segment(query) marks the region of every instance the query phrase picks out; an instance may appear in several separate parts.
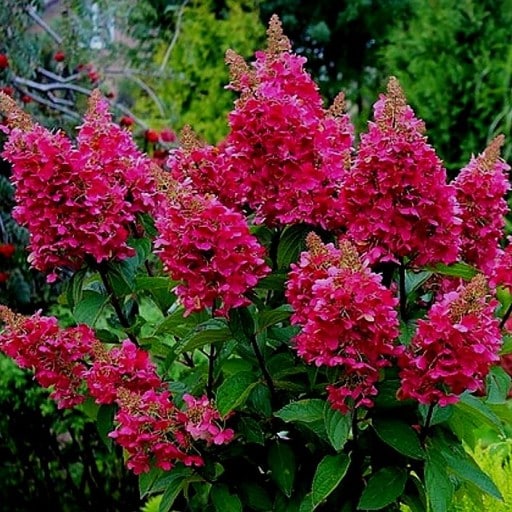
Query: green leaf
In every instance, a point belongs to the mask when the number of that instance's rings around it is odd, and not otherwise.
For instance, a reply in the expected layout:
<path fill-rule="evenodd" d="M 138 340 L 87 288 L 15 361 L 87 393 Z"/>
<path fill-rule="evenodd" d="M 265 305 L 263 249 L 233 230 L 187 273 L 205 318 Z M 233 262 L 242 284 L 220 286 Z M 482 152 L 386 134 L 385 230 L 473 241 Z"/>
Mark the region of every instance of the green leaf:
<path fill-rule="evenodd" d="M 149 323 L 156 324 L 163 321 L 164 317 L 159 307 L 153 300 L 148 297 L 142 297 L 139 301 L 139 315 L 145 320 Z"/>
<path fill-rule="evenodd" d="M 232 338 L 230 328 L 224 327 L 222 328 L 216 328 L 206 329 L 199 331 L 187 338 L 177 351 L 179 353 L 191 351 L 195 349 L 200 348 L 207 344 L 212 344 L 212 343 L 228 341 Z"/>
<path fill-rule="evenodd" d="M 428 454 L 425 466 L 425 484 L 427 497 L 430 503 L 432 512 L 447 512 L 453 497 L 454 491 L 454 486 L 447 473 L 444 460 L 440 456 L 428 451 Z"/>
<path fill-rule="evenodd" d="M 261 427 L 259 422 L 252 418 L 248 417 L 242 417 L 239 422 L 237 430 L 245 439 L 248 443 L 252 443 L 264 445 L 265 441 L 264 433 Z"/>
<path fill-rule="evenodd" d="M 268 327 L 276 324 L 283 321 L 288 320 L 293 310 L 287 303 L 272 310 L 261 311 L 257 317 L 257 321 L 258 329 L 260 332 Z"/>
<path fill-rule="evenodd" d="M 294 402 L 293 402 L 285 406 L 273 415 L 287 422 L 295 422 L 297 421 L 307 423 L 311 423 L 319 420 L 323 420 L 323 414 L 325 403 L 325 401 L 318 399 L 306 399 Z"/>
<path fill-rule="evenodd" d="M 268 462 L 271 473 L 271 477 L 283 493 L 289 498 L 291 497 L 296 471 L 296 460 L 293 451 L 290 446 L 284 443 L 277 442 L 270 447 L 268 454 Z"/>
<path fill-rule="evenodd" d="M 504 335 L 503 338 L 503 343 L 500 351 L 500 355 L 507 355 L 511 353 L 512 353 L 512 336 L 510 335 Z"/>
<path fill-rule="evenodd" d="M 163 470 L 155 467 L 152 467 L 149 472 L 140 474 L 139 477 L 139 490 L 140 498 L 145 497 L 150 491 L 157 478 L 163 474 Z"/>
<path fill-rule="evenodd" d="M 73 316 L 77 323 L 86 324 L 90 326 L 94 326 L 109 300 L 107 297 L 97 292 L 87 290 L 83 293 L 83 297 L 81 301 L 77 303 L 73 311 Z"/>
<path fill-rule="evenodd" d="M 213 504 L 215 508 L 216 512 L 242 512 L 242 505 L 240 500 L 237 496 L 230 493 L 228 487 L 223 484 L 217 484 L 212 487 L 210 494 Z"/>
<path fill-rule="evenodd" d="M 224 416 L 237 407 L 244 403 L 254 386 L 257 384 L 256 377 L 252 372 L 241 372 L 230 376 L 222 384 L 217 391 L 216 402 L 217 408 L 222 417 Z"/>
<path fill-rule="evenodd" d="M 418 436 L 411 426 L 401 421 L 392 419 L 377 418 L 373 420 L 373 426 L 378 436 L 382 441 L 390 446 L 400 453 L 414 459 L 423 459 L 425 455 Z"/>
<path fill-rule="evenodd" d="M 85 278 L 87 274 L 87 269 L 83 269 L 76 272 L 66 286 L 66 293 L 67 303 L 72 309 L 81 301 L 83 292 L 83 286 Z"/>
<path fill-rule="evenodd" d="M 463 393 L 460 398 L 460 401 L 454 405 L 454 409 L 465 413 L 474 420 L 477 424 L 486 423 L 487 425 L 496 429 L 500 432 L 502 432 L 502 425 L 500 419 L 487 407 L 483 401 L 467 393 Z"/>
<path fill-rule="evenodd" d="M 459 262 L 451 265 L 438 264 L 431 269 L 435 273 L 452 277 L 456 277 L 466 279 L 464 280 L 469 280 L 475 276 L 479 272 L 475 268 L 463 262 Z"/>
<path fill-rule="evenodd" d="M 256 411 L 263 417 L 270 417 L 272 413 L 271 393 L 268 387 L 262 383 L 258 383 L 252 391 L 249 398 L 249 401 Z"/>
<path fill-rule="evenodd" d="M 342 453 L 337 455 L 326 455 L 320 462 L 317 467 L 312 484 L 312 503 L 315 508 L 327 498 L 335 489 L 339 484 L 347 472 L 350 464 L 350 457 L 346 454 Z"/>
<path fill-rule="evenodd" d="M 112 439 L 107 435 L 114 430 L 114 421 L 115 407 L 112 405 L 101 405 L 99 408 L 96 419 L 96 423 L 97 429 L 101 439 L 108 447 L 112 446 Z"/>
<path fill-rule="evenodd" d="M 283 272 L 284 273 L 275 273 L 271 274 L 260 280 L 256 286 L 257 288 L 267 290 L 278 291 L 283 290 L 287 278 L 287 274 Z"/>
<path fill-rule="evenodd" d="M 324 417 L 326 432 L 331 444 L 336 451 L 340 451 L 344 446 L 348 439 L 351 429 L 351 416 L 342 414 L 338 411 L 334 410 L 327 402 L 324 407 Z"/>
<path fill-rule="evenodd" d="M 252 482 L 245 482 L 241 484 L 241 490 L 244 497 L 244 504 L 247 504 L 250 510 L 255 510 L 259 512 L 268 512 L 272 510 L 272 502 L 269 497 L 265 489 L 257 484 Z"/>
<path fill-rule="evenodd" d="M 308 493 L 304 498 L 301 503 L 299 510 L 299 512 L 313 512 L 314 509 L 312 493 Z"/>
<path fill-rule="evenodd" d="M 135 282 L 135 291 L 142 291 L 149 292 L 157 302 L 161 309 L 165 311 L 175 302 L 176 298 L 174 294 L 170 291 L 178 284 L 166 277 L 161 277 L 155 276 L 147 277 L 143 277 L 136 277 Z"/>
<path fill-rule="evenodd" d="M 437 405 L 434 408 L 430 418 L 429 425 L 431 427 L 435 425 L 443 423 L 449 420 L 452 416 L 454 412 L 454 407 L 451 405 L 441 407 Z M 429 405 L 420 404 L 418 408 L 422 418 L 422 425 L 424 426 L 428 415 Z"/>
<path fill-rule="evenodd" d="M 508 395 L 511 385 L 511 378 L 503 368 L 499 366 L 492 367 L 487 377 L 487 389 L 488 397 L 486 402 L 490 404 L 495 404 L 506 403 L 508 400 Z"/>
<path fill-rule="evenodd" d="M 295 225 L 285 229 L 281 237 L 277 251 L 277 260 L 278 268 L 283 269 L 287 269 L 291 264 L 297 260 L 307 233 L 311 231 L 311 227 L 304 225 Z"/>
<path fill-rule="evenodd" d="M 361 496 L 358 506 L 358 510 L 379 510 L 396 501 L 401 496 L 404 491 L 407 478 L 407 473 L 404 469 L 393 467 L 386 467 L 381 469 L 371 476 Z"/>
<path fill-rule="evenodd" d="M 176 474 L 174 469 L 173 469 L 161 500 L 159 508 L 159 512 L 169 512 L 176 499 L 179 495 L 183 488 L 186 483 L 187 473 L 178 473 Z"/>
<path fill-rule="evenodd" d="M 405 274 L 405 288 L 406 296 L 408 296 L 419 288 L 432 276 L 432 272 L 426 271 L 415 272 L 411 270 L 407 270 Z"/>

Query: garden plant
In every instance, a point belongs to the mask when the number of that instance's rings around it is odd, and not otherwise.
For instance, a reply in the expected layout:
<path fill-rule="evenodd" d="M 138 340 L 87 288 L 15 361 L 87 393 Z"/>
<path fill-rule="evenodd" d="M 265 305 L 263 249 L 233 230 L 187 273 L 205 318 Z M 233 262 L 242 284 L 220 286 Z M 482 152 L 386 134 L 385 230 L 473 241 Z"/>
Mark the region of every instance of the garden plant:
<path fill-rule="evenodd" d="M 499 155 L 504 139 L 499 135 L 449 183 L 443 164 L 426 138 L 424 124 L 413 112 L 397 79 L 391 76 L 357 145 L 342 93 L 325 109 L 318 88 L 304 68 L 305 59 L 294 54 L 276 16 L 271 17 L 267 46 L 250 65 L 231 49 L 225 56 L 232 76 L 228 87 L 240 94 L 228 118 L 228 134 L 216 147 L 202 142 L 189 126 L 182 131 L 179 144 L 162 166 L 138 149 L 128 128 L 113 123 L 108 103 L 96 89 L 75 140 L 37 124 L 7 95 L 0 96 L 7 140 L 2 155 L 12 166 L 16 220 L 29 231 L 29 263 L 51 282 L 63 281 L 65 289 L 58 302 L 72 311 L 74 325 L 62 327 L 57 318 L 39 313 L 25 317 L 1 305 L 0 349 L 47 387 L 60 408 L 77 407 L 96 420 L 100 437 L 123 448 L 127 467 L 138 475 L 141 497 L 160 494 L 159 511 L 330 511 L 377 510 L 448 511 L 458 492 L 481 511 L 484 499 L 504 500 L 497 486 L 472 458 L 482 426 L 498 439 L 506 437 L 512 414 L 507 398 L 511 382 L 499 361 L 512 348 L 508 332 L 512 301 L 512 250 L 504 234 L 509 167 Z"/>

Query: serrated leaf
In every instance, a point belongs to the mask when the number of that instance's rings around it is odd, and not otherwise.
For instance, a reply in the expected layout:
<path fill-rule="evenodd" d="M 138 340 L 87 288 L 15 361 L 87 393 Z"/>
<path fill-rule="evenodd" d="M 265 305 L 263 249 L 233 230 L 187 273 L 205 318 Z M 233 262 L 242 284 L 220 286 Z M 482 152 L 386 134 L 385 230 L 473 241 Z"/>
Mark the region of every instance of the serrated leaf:
<path fill-rule="evenodd" d="M 435 273 L 452 277 L 463 278 L 461 279 L 469 280 L 475 276 L 479 272 L 475 268 L 463 262 L 459 262 L 451 265 L 438 264 L 434 267 L 431 270 Z"/>
<path fill-rule="evenodd" d="M 312 484 L 312 503 L 315 508 L 327 498 L 335 489 L 340 483 L 347 472 L 350 464 L 350 457 L 344 453 L 336 455 L 327 455 L 321 460 L 316 469 Z"/>
<path fill-rule="evenodd" d="M 139 315 L 145 320 L 150 323 L 156 324 L 163 321 L 164 317 L 162 312 L 157 304 L 153 300 L 148 297 L 142 297 L 139 301 Z"/>
<path fill-rule="evenodd" d="M 307 233 L 311 231 L 311 227 L 303 225 L 295 225 L 285 229 L 281 237 L 277 251 L 277 260 L 278 268 L 283 269 L 287 269 L 291 264 L 297 260 Z"/>
<path fill-rule="evenodd" d="M 467 393 L 463 393 L 460 398 L 460 401 L 453 405 L 455 410 L 460 410 L 471 416 L 478 424 L 483 422 L 496 429 L 500 432 L 502 432 L 502 425 L 500 419 L 487 407 L 483 401 Z"/>
<path fill-rule="evenodd" d="M 304 498 L 301 503 L 300 505 L 299 512 L 313 512 L 314 508 L 313 503 L 312 493 L 308 493 Z"/>
<path fill-rule="evenodd" d="M 377 418 L 373 420 L 373 426 L 379 438 L 385 443 L 393 448 L 400 453 L 414 459 L 423 459 L 425 454 L 420 442 L 418 435 L 409 425 L 401 421 L 392 419 Z"/>
<path fill-rule="evenodd" d="M 210 494 L 213 504 L 215 508 L 216 512 L 242 512 L 242 505 L 240 500 L 237 496 L 230 493 L 228 487 L 223 484 L 217 484 L 212 487 Z"/>
<path fill-rule="evenodd" d="M 338 411 L 333 409 L 327 402 L 324 407 L 324 419 L 326 432 L 331 444 L 336 451 L 340 451 L 344 446 L 348 439 L 351 429 L 351 416 L 342 414 Z"/>
<path fill-rule="evenodd" d="M 218 389 L 216 400 L 217 408 L 221 416 L 225 416 L 231 411 L 245 402 L 254 386 L 257 384 L 256 377 L 252 372 L 239 372 L 227 378 Z"/>
<path fill-rule="evenodd" d="M 271 446 L 268 453 L 268 462 L 271 473 L 271 477 L 283 493 L 289 498 L 291 497 L 296 471 L 296 460 L 292 449 L 287 444 L 278 442 Z"/>
<path fill-rule="evenodd" d="M 506 403 L 508 400 L 508 396 L 511 386 L 511 379 L 507 372 L 501 366 L 494 366 L 490 371 L 487 377 L 487 392 L 488 396 L 486 402 L 489 404 L 495 404 Z"/>
<path fill-rule="evenodd" d="M 153 485 L 157 479 L 157 478 L 161 476 L 163 472 L 160 468 L 152 467 L 149 472 L 143 473 L 139 475 L 139 492 L 140 498 L 144 497 L 150 492 Z"/>
<path fill-rule="evenodd" d="M 285 304 L 273 310 L 261 311 L 257 317 L 258 330 L 262 331 L 268 327 L 288 319 L 292 313 L 292 309 L 290 305 Z"/>
<path fill-rule="evenodd" d="M 380 510 L 394 502 L 401 496 L 404 491 L 407 478 L 407 473 L 404 469 L 393 467 L 386 467 L 381 469 L 371 476 L 361 496 L 358 506 L 358 510 Z"/>
<path fill-rule="evenodd" d="M 93 327 L 107 304 L 109 300 L 108 297 L 93 291 L 88 290 L 83 293 L 82 300 L 77 303 L 73 311 L 73 316 L 77 323 L 85 324 Z"/>
<path fill-rule="evenodd" d="M 159 508 L 159 512 L 169 512 L 172 506 L 180 493 L 183 489 L 186 482 L 186 476 L 183 474 L 174 474 L 173 476 L 171 472 L 171 474 L 161 500 Z"/>
<path fill-rule="evenodd" d="M 285 406 L 273 415 L 287 422 L 293 422 L 297 421 L 307 423 L 311 423 L 319 420 L 323 421 L 323 414 L 325 403 L 325 401 L 318 399 L 306 399 L 294 402 L 293 402 Z"/>

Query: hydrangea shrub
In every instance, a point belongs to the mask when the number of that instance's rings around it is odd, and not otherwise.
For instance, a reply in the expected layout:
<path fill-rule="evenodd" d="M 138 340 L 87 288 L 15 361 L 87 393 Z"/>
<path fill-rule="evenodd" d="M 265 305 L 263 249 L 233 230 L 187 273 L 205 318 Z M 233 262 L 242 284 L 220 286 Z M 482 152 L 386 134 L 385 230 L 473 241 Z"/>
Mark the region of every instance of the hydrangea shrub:
<path fill-rule="evenodd" d="M 100 434 L 123 447 L 127 466 L 140 476 L 140 495 L 162 494 L 160 510 L 256 511 L 377 510 L 447 511 L 456 491 L 462 490 L 477 501 L 483 493 L 501 499 L 499 489 L 463 448 L 475 445 L 474 427 L 483 425 L 503 436 L 512 415 L 507 397 L 511 381 L 499 362 L 511 349 L 508 319 L 512 310 L 512 254 L 504 233 L 509 166 L 500 158 L 501 136 L 467 165 L 452 184 L 395 77 L 374 106 L 374 116 L 357 147 L 341 93 L 330 107 L 324 107 L 317 88 L 273 16 L 268 29 L 268 47 L 249 65 L 233 51 L 226 53 L 232 79 L 229 87 L 240 94 L 228 119 L 229 133 L 217 146 L 206 145 L 188 126 L 163 167 L 137 149 L 127 129 L 113 123 L 105 100 L 95 91 L 75 142 L 34 123 L 8 96 L 0 96 L 8 140 L 2 156 L 13 165 L 17 220 L 30 230 L 29 261 L 51 279 L 67 281 L 61 302 L 70 308 L 77 326 L 64 328 L 41 312 L 27 318 L 0 306 L 0 349 L 47 387 L 61 408 L 81 407 L 97 419 Z"/>

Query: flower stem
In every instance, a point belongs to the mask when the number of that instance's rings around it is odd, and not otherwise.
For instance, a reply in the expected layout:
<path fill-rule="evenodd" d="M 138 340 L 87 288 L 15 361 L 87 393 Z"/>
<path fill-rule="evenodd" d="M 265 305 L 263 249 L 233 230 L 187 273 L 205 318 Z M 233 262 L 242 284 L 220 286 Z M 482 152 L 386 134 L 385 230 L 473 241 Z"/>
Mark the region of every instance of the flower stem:
<path fill-rule="evenodd" d="M 424 442 L 428 432 L 433 415 L 434 409 L 436 405 L 435 403 L 431 403 L 427 412 L 425 423 L 421 432 L 420 438 L 422 443 Z"/>
<path fill-rule="evenodd" d="M 258 345 L 255 334 L 250 336 L 250 341 L 256 356 L 259 365 L 270 392 L 272 398 L 272 402 L 276 402 L 276 390 L 271 376 L 266 367 L 263 355 Z"/>
<path fill-rule="evenodd" d="M 207 381 L 206 392 L 208 399 L 212 400 L 213 398 L 214 374 L 214 370 L 216 354 L 215 346 L 212 343 L 210 347 L 210 352 L 208 356 L 208 376 Z"/>
<path fill-rule="evenodd" d="M 505 313 L 500 322 L 500 326 L 499 324 L 500 329 L 502 329 L 509 318 L 512 312 L 512 304 L 510 304 L 507 309 Z"/>
<path fill-rule="evenodd" d="M 115 311 L 121 325 L 125 329 L 130 329 L 130 324 L 122 309 L 121 305 L 115 293 L 111 284 L 107 269 L 104 266 L 100 265 L 98 267 L 98 271 L 108 295 L 109 295 L 109 299 Z M 137 346 L 139 346 L 139 343 L 137 339 L 132 333 L 126 332 L 126 334 L 131 341 Z"/>

